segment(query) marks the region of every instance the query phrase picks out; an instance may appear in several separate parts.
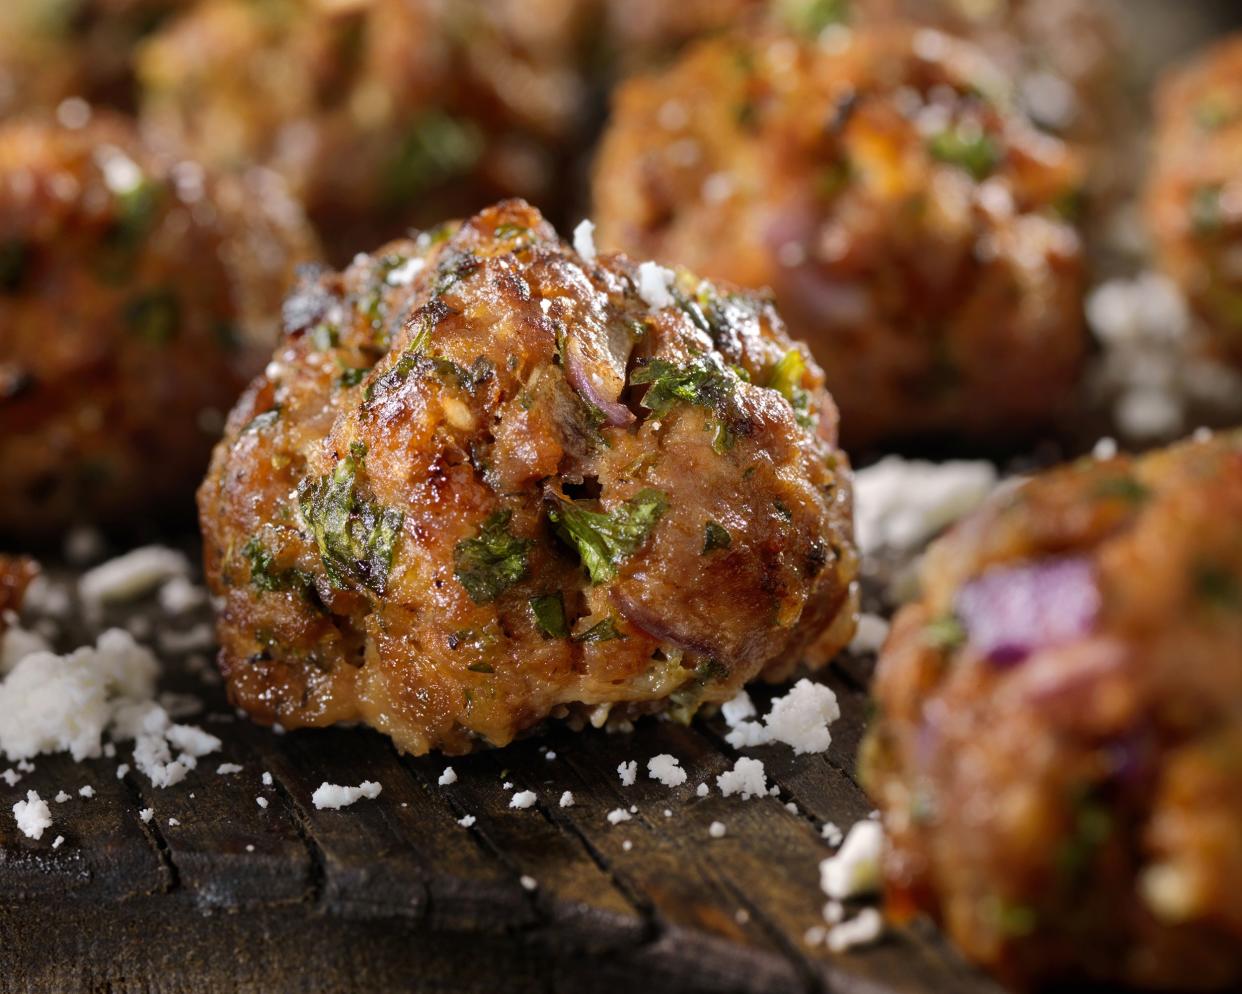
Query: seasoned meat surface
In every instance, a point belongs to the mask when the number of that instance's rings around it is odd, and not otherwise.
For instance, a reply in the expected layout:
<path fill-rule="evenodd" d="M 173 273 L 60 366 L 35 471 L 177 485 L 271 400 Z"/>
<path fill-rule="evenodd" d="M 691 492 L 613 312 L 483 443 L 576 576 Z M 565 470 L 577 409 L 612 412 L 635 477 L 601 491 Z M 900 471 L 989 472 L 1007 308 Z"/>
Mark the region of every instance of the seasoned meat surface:
<path fill-rule="evenodd" d="M 150 153 L 122 119 L 100 114 L 79 129 L 27 118 L 0 125 L 0 463 L 0 532 L 23 540 L 50 535 L 74 521 L 132 522 L 194 492 L 227 410 L 250 377 L 261 367 L 276 340 L 274 315 L 296 260 L 313 254 L 313 243 L 299 210 L 271 173 L 216 179 L 191 163 L 172 164 Z"/>
<path fill-rule="evenodd" d="M 602 245 L 689 266 L 712 277 L 771 290 L 793 333 L 810 343 L 840 408 L 846 447 L 947 433 L 978 439 L 1008 437 L 1044 423 L 1066 403 L 1085 347 L 1080 302 L 1082 271 L 1078 236 L 1059 212 L 1076 192 L 1082 176 L 1066 146 L 1032 128 L 1004 103 L 1004 87 L 977 50 L 942 34 L 898 28 L 845 33 L 816 44 L 782 35 L 722 38 L 697 45 L 667 72 L 634 80 L 622 87 L 594 169 L 594 200 Z"/>
<path fill-rule="evenodd" d="M 1146 194 L 1146 218 L 1160 264 L 1181 289 L 1209 332 L 1208 348 L 1220 357 L 1242 366 L 1242 214 L 1242 37 L 1229 38 L 1166 77 L 1157 92 L 1154 156 Z"/>
<path fill-rule="evenodd" d="M 38 567 L 34 560 L 28 558 L 9 556 L 0 554 L 0 633 L 6 628 L 6 616 L 11 612 L 17 612 L 21 607 L 26 588 L 38 573 Z"/>
<path fill-rule="evenodd" d="M 932 913 L 969 955 L 1019 986 L 1053 989 L 1072 978 L 1167 990 L 1234 990 L 1242 979 L 1242 544 L 1242 434 L 1235 432 L 1130 459 L 1086 460 L 1045 474 L 999 496 L 932 547 L 922 569 L 923 597 L 899 613 L 878 665 L 874 689 L 878 718 L 863 753 L 864 782 L 883 812 L 891 843 L 886 866 L 891 907 L 901 915 L 920 909 Z"/>
<path fill-rule="evenodd" d="M 460 753 L 480 744 L 501 745 L 547 718 L 636 714 L 666 708 L 686 718 L 704 701 L 725 701 L 752 677 L 782 677 L 799 663 L 818 667 L 850 638 L 855 612 L 850 473 L 836 444 L 836 411 L 807 352 L 789 340 L 771 304 L 757 296 L 616 256 L 600 256 L 579 236 L 582 253 L 570 249 L 532 207 L 513 200 L 358 258 L 347 270 L 308 276 L 285 303 L 285 341 L 238 403 L 199 495 L 208 581 L 223 601 L 218 628 L 230 698 L 258 720 L 292 727 L 361 720 L 389 734 L 404 751 Z"/>

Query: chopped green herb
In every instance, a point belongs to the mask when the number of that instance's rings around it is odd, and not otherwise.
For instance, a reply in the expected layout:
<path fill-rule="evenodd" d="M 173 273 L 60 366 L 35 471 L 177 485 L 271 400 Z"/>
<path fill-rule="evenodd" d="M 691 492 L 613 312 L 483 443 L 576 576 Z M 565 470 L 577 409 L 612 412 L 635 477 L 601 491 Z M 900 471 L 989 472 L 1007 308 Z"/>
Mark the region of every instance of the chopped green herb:
<path fill-rule="evenodd" d="M 664 359 L 655 359 L 638 368 L 630 377 L 631 384 L 649 384 L 641 405 L 650 410 L 658 417 L 664 417 L 677 403 L 681 402 L 714 411 L 718 420 L 718 430 L 715 445 L 718 452 L 732 447 L 736 427 L 742 423 L 736 397 L 737 378 L 713 356 L 700 356 L 678 366 Z"/>
<path fill-rule="evenodd" d="M 382 595 L 393 561 L 396 542 L 401 530 L 403 513 L 363 497 L 358 493 L 356 477 L 365 455 L 364 446 L 354 444 L 349 455 L 339 461 L 333 473 L 315 480 L 305 479 L 298 490 L 299 506 L 303 519 L 314 535 L 326 572 L 333 585 L 345 589 L 356 582 Z"/>
<path fill-rule="evenodd" d="M 702 554 L 706 555 L 710 552 L 729 548 L 731 544 L 731 535 L 727 530 L 715 521 L 708 521 L 705 528 L 705 535 Z"/>
<path fill-rule="evenodd" d="M 430 340 L 432 329 L 447 312 L 443 305 L 436 301 L 432 301 L 418 312 L 417 319 L 418 324 L 416 332 L 395 363 L 380 376 L 368 385 L 364 394 L 365 400 L 369 402 L 403 382 L 418 368 L 427 364 L 425 352 Z"/>
<path fill-rule="evenodd" d="M 502 593 L 525 577 L 528 570 L 528 552 L 533 544 L 532 540 L 515 537 L 508 529 L 513 512 L 506 510 L 496 512 L 486 519 L 475 537 L 459 541 L 454 548 L 454 574 L 475 604 L 491 603 Z"/>
<path fill-rule="evenodd" d="M 933 648 L 945 652 L 950 652 L 955 650 L 966 642 L 966 632 L 961 622 L 954 615 L 947 615 L 932 621 L 923 630 L 924 641 Z"/>
<path fill-rule="evenodd" d="M 393 204 L 406 204 L 436 186 L 465 173 L 474 167 L 483 151 L 484 141 L 478 127 L 471 121 L 454 117 L 440 111 L 430 111 L 414 119 L 399 150 L 386 169 L 383 183 L 386 199 Z"/>
<path fill-rule="evenodd" d="M 626 638 L 623 634 L 618 630 L 612 618 L 606 618 L 583 632 L 572 637 L 573 641 L 579 643 L 597 643 Z"/>
<path fill-rule="evenodd" d="M 176 337 L 180 324 L 180 307 L 175 294 L 167 289 L 157 289 L 136 296 L 126 305 L 124 316 L 131 333 L 149 344 L 158 345 L 166 344 Z"/>
<path fill-rule="evenodd" d="M 593 584 L 603 583 L 616 577 L 618 562 L 640 548 L 668 506 L 667 496 L 658 490 L 645 489 L 609 512 L 590 511 L 574 502 L 565 500 L 549 512 L 550 519 L 557 527 L 558 537 L 577 550 Z"/>
<path fill-rule="evenodd" d="M 797 422 L 803 427 L 812 427 L 812 419 L 809 413 L 810 403 L 810 394 L 800 386 L 806 371 L 805 359 L 797 348 L 790 350 L 774 367 L 769 378 L 768 387 L 778 392 L 788 400 L 794 412 Z"/>
<path fill-rule="evenodd" d="M 437 267 L 433 290 L 437 294 L 443 293 L 473 273 L 482 266 L 482 261 L 470 251 L 451 248 L 445 251 Z"/>
<path fill-rule="evenodd" d="M 315 348 L 321 351 L 327 351 L 338 346 L 339 342 L 339 331 L 335 326 L 321 323 L 314 326 L 310 332 L 310 338 Z"/>
<path fill-rule="evenodd" d="M 563 638 L 569 635 L 563 596 L 559 593 L 533 597 L 528 602 L 538 627 L 545 636 L 551 638 Z"/>
<path fill-rule="evenodd" d="M 346 367 L 338 377 L 336 382 L 339 387 L 344 388 L 351 388 L 357 386 L 363 381 L 370 370 L 368 368 L 356 367 Z"/>
<path fill-rule="evenodd" d="M 1119 476 L 1108 478 L 1100 481 L 1094 490 L 1095 496 L 1101 499 L 1117 499 L 1136 505 L 1144 503 L 1151 495 L 1149 488 L 1136 478 L 1129 476 Z"/>
<path fill-rule="evenodd" d="M 494 375 L 494 367 L 491 361 L 484 356 L 480 356 L 467 368 L 452 360 L 437 356 L 430 360 L 433 369 L 443 381 L 452 380 L 460 388 L 473 395 L 476 389 Z"/>
<path fill-rule="evenodd" d="M 469 671 L 488 674 L 495 673 L 494 667 L 489 663 L 480 661 L 468 664 L 467 668 Z"/>
<path fill-rule="evenodd" d="M 313 579 L 305 572 L 296 568 L 275 569 L 275 557 L 256 537 L 252 537 L 242 550 L 249 563 L 250 569 L 250 583 L 258 590 L 265 592 L 282 592 L 292 590 L 309 591 L 313 586 Z"/>
<path fill-rule="evenodd" d="M 849 22 L 851 11 L 850 0 L 781 0 L 780 13 L 787 26 L 796 33 L 809 37 L 817 37 L 828 27 Z"/>
<path fill-rule="evenodd" d="M 984 133 L 972 134 L 960 128 L 943 130 L 928 141 L 928 149 L 934 158 L 966 170 L 977 182 L 986 179 L 1000 162 L 1001 152 L 994 140 Z"/>

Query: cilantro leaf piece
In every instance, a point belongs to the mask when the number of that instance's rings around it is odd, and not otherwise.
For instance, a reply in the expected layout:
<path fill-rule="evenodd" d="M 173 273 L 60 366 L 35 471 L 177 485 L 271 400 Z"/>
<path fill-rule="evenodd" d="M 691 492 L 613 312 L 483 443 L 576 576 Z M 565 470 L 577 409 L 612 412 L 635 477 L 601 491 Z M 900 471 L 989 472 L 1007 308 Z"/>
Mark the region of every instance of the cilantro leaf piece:
<path fill-rule="evenodd" d="M 768 387 L 778 392 L 788 400 L 794 412 L 796 421 L 803 427 L 809 427 L 813 424 L 810 414 L 810 395 L 800 384 L 806 371 L 806 362 L 801 352 L 797 349 L 790 349 L 773 368 L 769 378 Z"/>
<path fill-rule="evenodd" d="M 591 511 L 572 501 L 566 500 L 548 513 L 560 538 L 577 550 L 594 585 L 616 578 L 618 562 L 640 548 L 668 506 L 667 496 L 660 491 L 648 487 L 609 512 Z"/>
<path fill-rule="evenodd" d="M 977 181 L 985 180 L 994 170 L 1001 160 L 1001 151 L 993 139 L 984 133 L 973 134 L 959 128 L 942 130 L 928 141 L 928 149 L 935 159 L 957 166 L 967 172 Z"/>
<path fill-rule="evenodd" d="M 303 519 L 312 531 L 329 579 L 335 587 L 346 589 L 354 583 L 359 583 L 377 593 L 383 593 L 393 561 L 396 541 L 401 531 L 404 513 L 359 495 L 355 477 L 365 455 L 365 447 L 355 444 L 347 457 L 339 461 L 333 472 L 316 480 L 305 479 L 298 490 L 299 508 Z"/>
<path fill-rule="evenodd" d="M 684 403 L 714 411 L 719 422 L 719 429 L 714 446 L 719 453 L 732 446 L 736 429 L 744 420 L 738 408 L 736 390 L 739 378 L 715 357 L 708 355 L 696 357 L 680 365 L 661 359 L 654 359 L 631 373 L 630 384 L 648 384 L 648 389 L 640 403 L 658 417 L 662 417 L 678 403 Z"/>
<path fill-rule="evenodd" d="M 731 542 L 731 535 L 724 527 L 714 521 L 708 521 L 705 528 L 705 536 L 702 554 L 706 555 L 713 551 L 730 548 Z"/>
<path fill-rule="evenodd" d="M 250 568 L 250 583 L 258 590 L 264 592 L 281 592 L 295 590 L 306 592 L 313 588 L 313 579 L 303 571 L 294 567 L 280 569 L 275 566 L 276 556 L 256 537 L 251 538 L 241 551 L 248 561 Z"/>
<path fill-rule="evenodd" d="M 572 640 L 580 644 L 597 643 L 626 638 L 616 627 L 614 619 L 610 617 L 602 620 L 588 629 L 577 635 L 573 636 Z"/>
<path fill-rule="evenodd" d="M 565 638 L 568 634 L 568 630 L 563 595 L 559 593 L 532 597 L 528 602 L 538 627 L 545 636 L 551 638 Z"/>
<path fill-rule="evenodd" d="M 494 513 L 485 520 L 476 536 L 457 542 L 454 551 L 454 574 L 475 604 L 491 603 L 503 592 L 526 576 L 528 569 L 528 553 L 533 541 L 513 536 L 508 529 L 513 511 L 506 510 Z"/>

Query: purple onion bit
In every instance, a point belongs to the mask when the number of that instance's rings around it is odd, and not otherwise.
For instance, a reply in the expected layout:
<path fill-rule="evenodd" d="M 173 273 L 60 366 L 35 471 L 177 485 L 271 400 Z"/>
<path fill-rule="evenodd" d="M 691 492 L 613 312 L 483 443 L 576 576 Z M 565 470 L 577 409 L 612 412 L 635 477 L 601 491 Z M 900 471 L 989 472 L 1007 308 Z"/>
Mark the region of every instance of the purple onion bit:
<path fill-rule="evenodd" d="M 959 590 L 955 607 L 967 632 L 969 643 L 994 665 L 1004 667 L 1019 664 L 1035 651 L 1075 640 L 1090 634 L 1100 612 L 1101 600 L 1093 566 L 1086 557 L 1067 557 L 1014 566 L 995 566 Z"/>
<path fill-rule="evenodd" d="M 566 378 L 583 399 L 601 411 L 607 423 L 614 426 L 623 427 L 635 422 L 635 416 L 619 398 L 626 385 L 626 371 L 628 359 L 633 347 L 633 340 L 627 329 L 601 329 L 584 323 L 574 329 L 566 340 L 564 352 L 564 365 Z"/>

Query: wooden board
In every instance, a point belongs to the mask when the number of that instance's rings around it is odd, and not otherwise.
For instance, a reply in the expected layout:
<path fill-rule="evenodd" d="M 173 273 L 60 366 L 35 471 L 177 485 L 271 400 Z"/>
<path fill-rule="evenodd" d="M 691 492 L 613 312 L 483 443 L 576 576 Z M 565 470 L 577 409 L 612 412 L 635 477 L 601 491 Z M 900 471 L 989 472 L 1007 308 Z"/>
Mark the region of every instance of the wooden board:
<path fill-rule="evenodd" d="M 116 775 L 129 753 L 76 765 L 65 756 L 45 756 L 14 787 L 0 786 L 0 970 L 5 990 L 138 992 L 451 990 L 461 992 L 603 990 L 756 992 L 833 991 L 848 994 L 995 993 L 996 987 L 968 967 L 927 927 L 895 932 L 875 947 L 834 956 L 803 941 L 807 928 L 822 923 L 817 863 L 830 853 L 819 832 L 825 821 L 847 826 L 872 810 L 852 775 L 864 712 L 867 659 L 846 659 L 822 678 L 835 687 L 845 711 L 828 754 L 799 756 L 783 746 L 753 750 L 779 785 L 781 796 L 745 801 L 695 791 L 734 763 L 719 717 L 683 727 L 669 721 L 645 720 L 629 735 L 555 728 L 508 748 L 451 760 L 458 781 L 439 787 L 446 759 L 400 757 L 386 739 L 362 728 L 273 734 L 233 715 L 205 658 L 207 646 L 159 653 L 167 669 L 162 687 L 202 698 L 205 712 L 190 717 L 225 743 L 180 785 L 159 791 L 137 772 Z M 103 623 L 133 626 L 156 649 L 206 621 L 207 611 L 170 619 L 149 599 L 111 612 Z M 687 785 L 671 790 L 641 775 L 632 787 L 621 786 L 616 766 L 668 752 L 691 773 Z M 310 796 L 320 783 L 356 784 L 369 779 L 383 784 L 381 797 L 338 811 L 315 809 Z M 9 809 L 31 788 L 51 803 L 55 825 L 37 842 L 19 834 Z M 82 643 L 91 633 L 72 622 L 61 633 L 62 648 Z M 537 806 L 515 811 L 508 803 L 516 790 L 534 790 Z M 610 826 L 607 812 L 634 806 L 632 820 Z M 241 764 L 241 773 L 217 775 L 222 762 Z M 723 839 L 708 835 L 713 820 L 728 826 Z M 571 808 L 558 805 L 566 789 L 576 798 Z M 156 813 L 148 824 L 138 814 L 148 806 Z M 72 800 L 51 801 L 63 789 Z"/>

